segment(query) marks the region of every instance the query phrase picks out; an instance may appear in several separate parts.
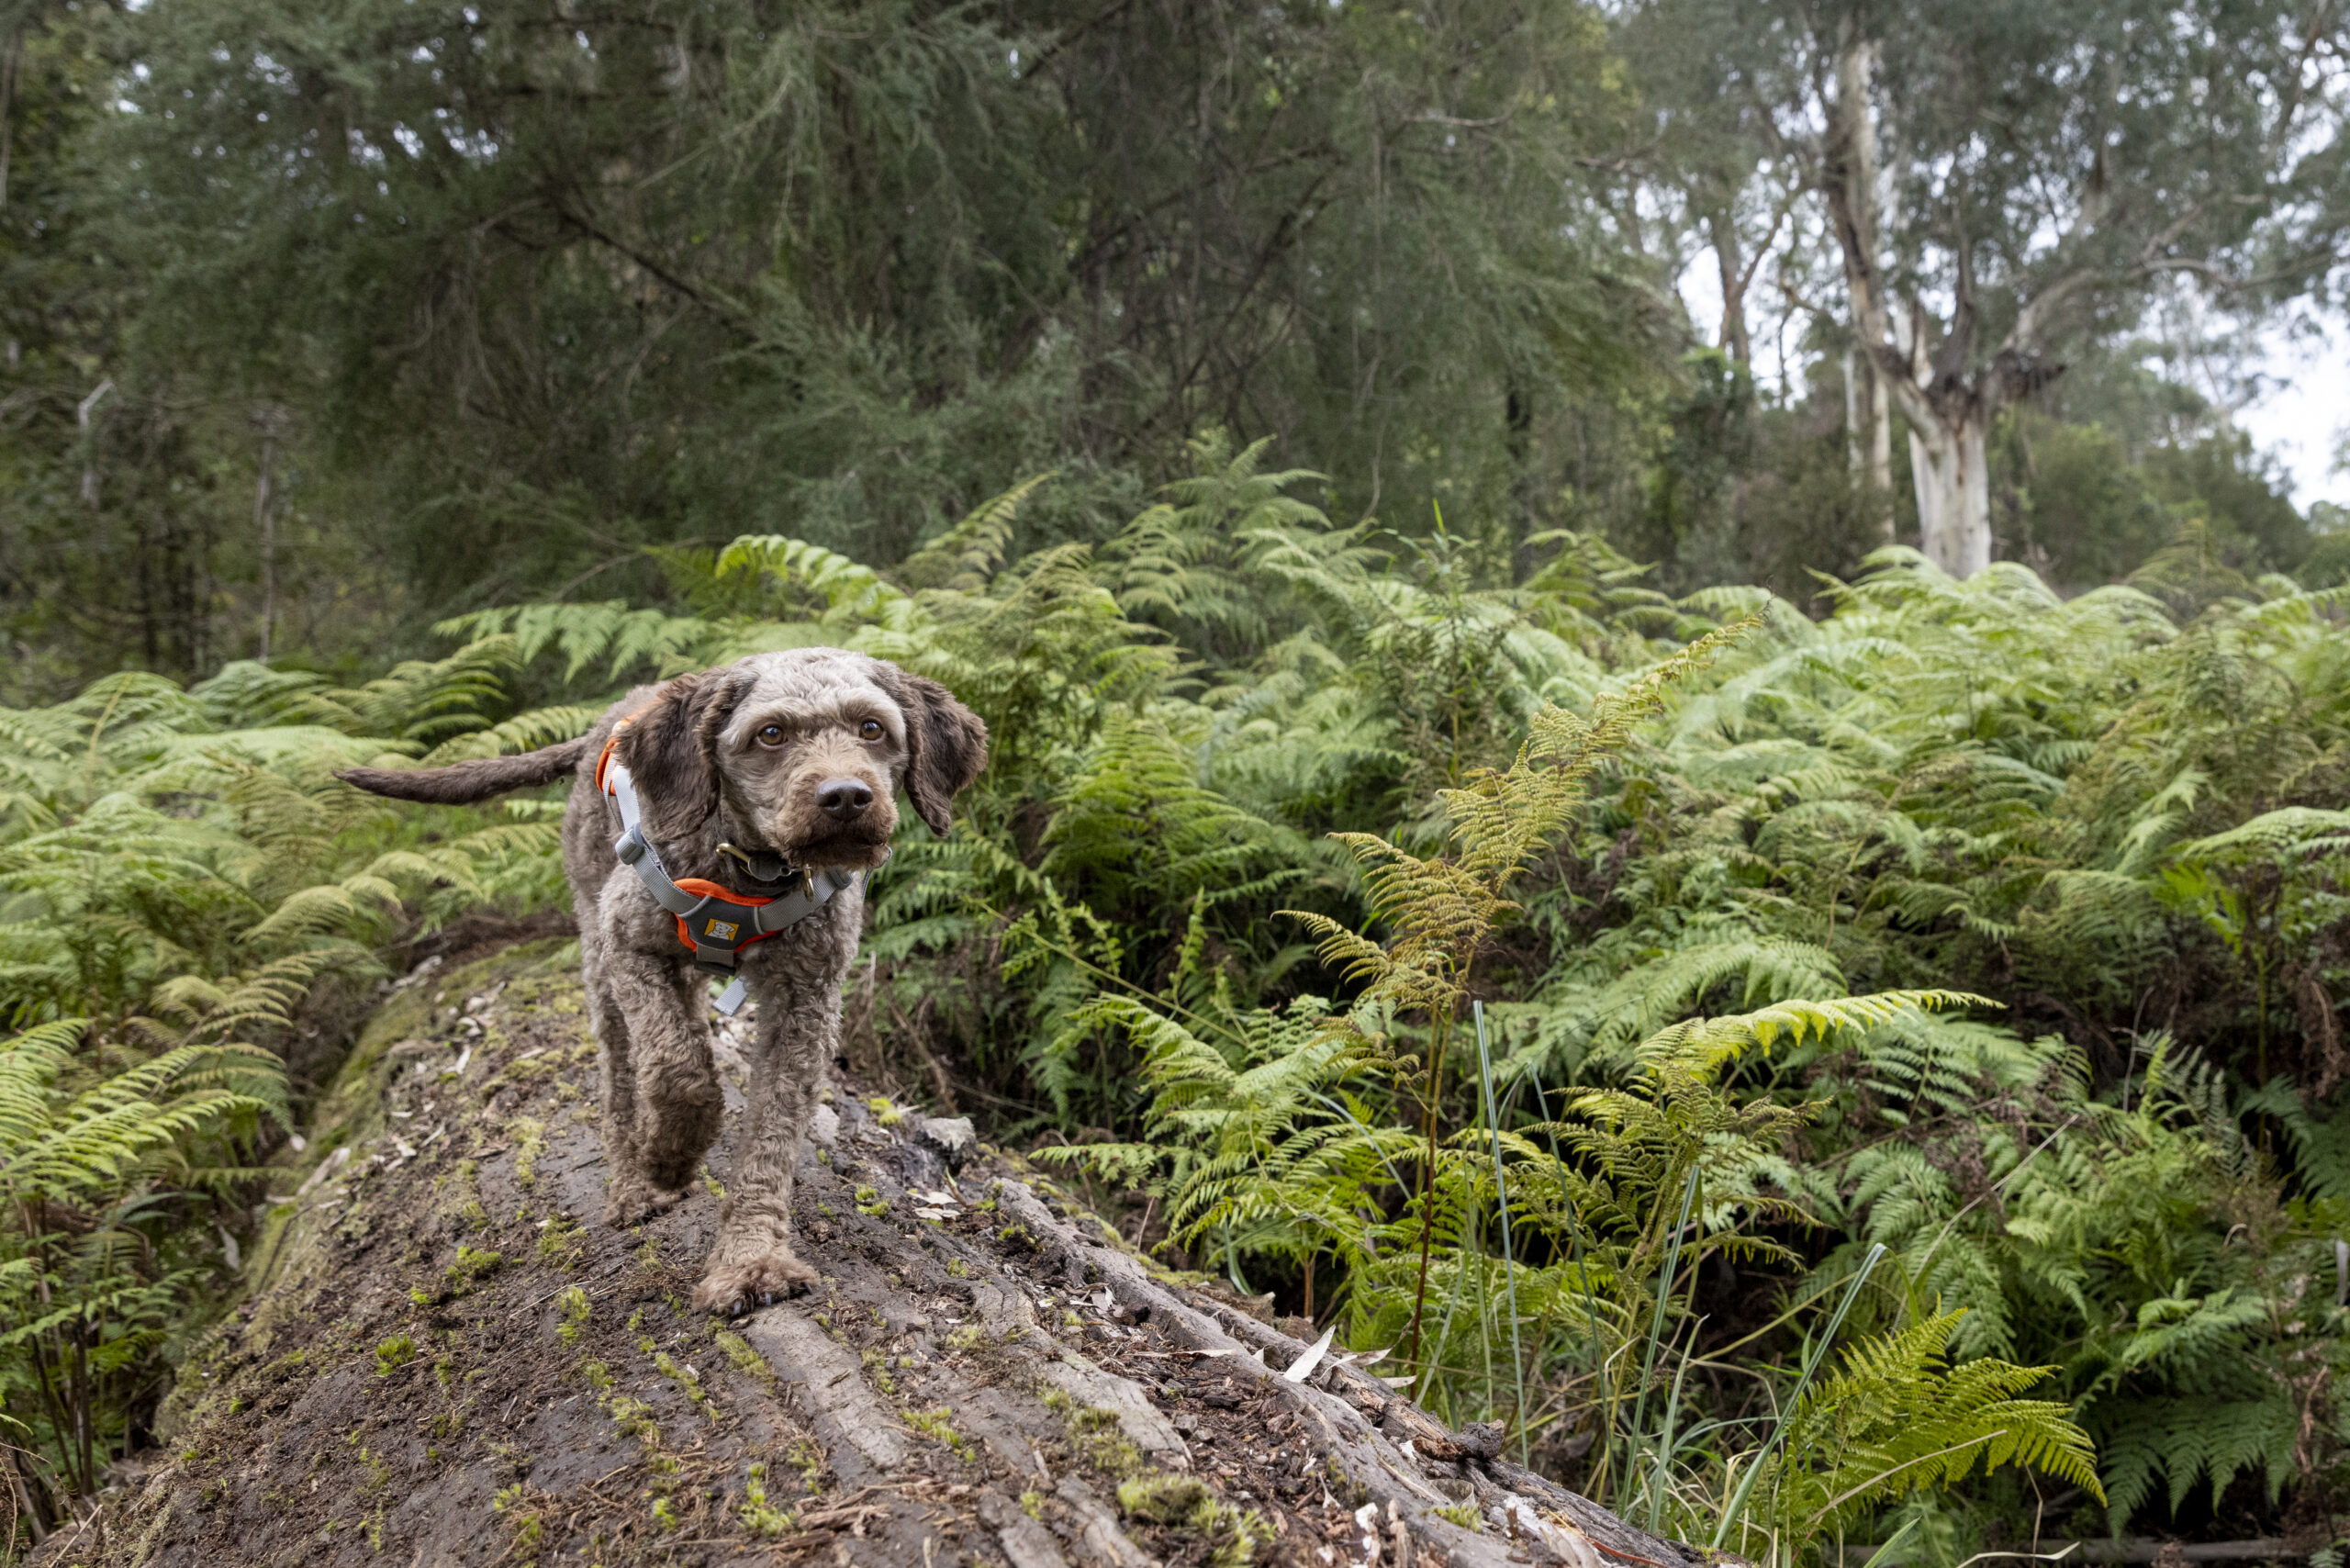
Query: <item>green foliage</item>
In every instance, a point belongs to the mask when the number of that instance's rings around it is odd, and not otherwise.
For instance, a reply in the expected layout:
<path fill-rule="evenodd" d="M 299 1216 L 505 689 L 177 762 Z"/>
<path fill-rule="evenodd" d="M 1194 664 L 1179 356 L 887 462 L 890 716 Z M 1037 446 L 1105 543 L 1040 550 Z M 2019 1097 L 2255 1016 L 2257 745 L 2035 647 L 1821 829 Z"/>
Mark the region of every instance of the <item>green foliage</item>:
<path fill-rule="evenodd" d="M 107 677 L 54 708 L 0 711 L 0 1014 L 17 1031 L 0 1057 L 0 1418 L 36 1457 L 24 1479 L 37 1507 L 54 1519 L 69 1496 L 92 1495 L 160 1383 L 165 1347 L 228 1266 L 217 1237 L 242 1227 L 267 1179 L 253 1164 L 290 1127 L 289 1074 L 314 1082 L 332 1063 L 301 1042 L 332 1027 L 341 994 L 379 972 L 378 944 L 470 908 L 542 908 L 559 896 L 553 823 L 524 810 L 404 818 L 331 779 L 332 769 L 388 755 L 441 759 L 537 745 L 578 732 L 589 715 L 564 708 L 497 720 L 516 657 L 510 640 L 490 640 L 348 689 L 313 676 L 237 663 L 193 689 L 138 672 Z"/>
<path fill-rule="evenodd" d="M 1773 1529 L 1782 1541 L 1800 1542 L 1837 1534 L 1871 1506 L 1908 1493 L 1950 1486 L 1976 1467 L 2024 1464 L 2101 1497 L 2093 1451 L 2064 1404 L 2014 1397 L 2045 1380 L 2053 1368 L 2021 1368 L 1986 1359 L 1947 1368 L 1943 1359 L 1960 1314 L 1926 1316 L 1903 1331 L 1863 1342 L 1843 1353 L 1844 1369 L 1803 1395 L 1787 1421 L 1783 1450 L 1769 1462 L 1776 1467 Z"/>
<path fill-rule="evenodd" d="M 1104 997 L 1078 1014 L 1080 1024 L 1116 1027 L 1141 1045 L 1152 1106 L 1143 1144 L 1044 1151 L 1165 1193 L 1172 1238 L 1220 1251 L 1237 1285 L 1240 1256 L 1333 1254 L 1341 1266 L 1356 1343 L 1400 1344 L 1418 1394 L 1442 1408 L 1500 1398 L 1495 1356 L 1522 1361 L 1530 1326 L 1538 1376 L 1580 1361 L 1595 1384 L 1583 1416 L 1601 1435 L 1587 1485 L 1628 1494 L 1637 1477 L 1658 1523 L 1668 1494 L 1700 1484 L 1673 1477 L 1679 1378 L 1654 1447 L 1644 1419 L 1660 1347 L 1681 1339 L 1686 1306 L 1674 1293 L 1713 1256 L 1789 1265 L 1796 1255 L 1761 1228 L 1809 1218 L 1777 1190 L 1785 1145 L 1812 1109 L 1726 1094 L 1720 1079 L 1741 1058 L 1873 1032 L 1977 998 L 1930 991 L 1825 1001 L 1783 1000 L 1743 1016 L 1681 1021 L 1639 1042 L 1633 1086 L 1569 1092 L 1569 1120 L 1515 1132 L 1471 1126 L 1440 1142 L 1443 1056 L 1472 964 L 1502 918 L 1524 912 L 1505 894 L 1570 824 L 1604 758 L 1663 706 L 1664 693 L 1751 627 L 1716 633 L 1601 700 L 1591 721 L 1547 709 L 1507 770 L 1481 772 L 1444 796 L 1449 855 L 1418 857 L 1371 834 L 1341 835 L 1364 870 L 1364 900 L 1384 939 L 1311 913 L 1326 963 L 1360 989 L 1349 1011 L 1303 999 L 1283 1016 L 1262 1011 L 1232 1021 L 1241 1067 L 1171 1016 L 1125 997 Z M 1801 1542 L 1887 1498 L 1960 1481 L 1975 1464 L 2028 1463 L 2097 1488 L 2089 1441 L 2057 1406 L 2011 1398 L 2047 1374 L 1984 1360 L 1942 1374 L 1952 1316 L 1853 1355 L 1843 1376 L 1799 1401 L 1785 1431 L 1749 1455 L 1722 1523 L 1734 1523 L 1762 1466 L 1782 1540 Z M 1399 1021 L 1421 1030 L 1428 1059 L 1394 1053 Z M 1545 1270 L 1520 1266 L 1528 1247 L 1562 1260 Z M 1694 1001 L 1713 989 L 1718 970 L 1677 993 Z M 1521 1361 L 1515 1421 L 1528 1423 Z M 1405 1119 L 1416 1103 L 1425 1143 Z M 1431 1285 L 1445 1306 L 1429 1323 Z M 1506 1208 L 1515 1231 L 1487 1218 Z M 1843 1424 L 1823 1434 L 1823 1409 Z"/>
<path fill-rule="evenodd" d="M 53 1465 L 49 1495 L 92 1494 L 125 1436 L 125 1417 L 181 1306 L 207 1272 L 200 1248 L 158 1246 L 178 1216 L 207 1212 L 205 1194 L 226 1194 L 247 1173 L 221 1161 L 242 1141 L 236 1134 L 284 1100 L 276 1058 L 244 1041 L 173 1045 L 111 1075 L 92 1074 L 82 1063 L 91 1025 L 84 1019 L 62 1019 L 36 1025 L 0 1045 L 0 1418 Z"/>
<path fill-rule="evenodd" d="M 1040 475 L 979 506 L 895 569 L 764 533 L 664 561 L 692 617 L 616 605 L 521 605 L 452 622 L 460 654 L 347 687 L 241 665 L 203 687 L 116 676 L 60 708 L 0 714 L 17 742 L 6 765 L 12 1003 L 25 1026 L 86 1015 L 65 1073 L 74 1093 L 172 1049 L 291 1048 L 287 1025 L 397 934 L 483 903 L 553 903 L 560 879 L 546 803 L 461 813 L 384 808 L 328 781 L 330 767 L 380 754 L 471 756 L 574 734 L 612 685 L 760 649 L 822 643 L 865 649 L 946 681 L 990 723 L 994 759 L 943 842 L 911 825 L 875 886 L 848 1045 L 893 1110 L 945 1088 L 986 1097 L 1007 1140 L 1051 1130 L 1101 1202 L 1131 1192 L 1154 1245 L 1341 1328 L 1448 1420 L 1504 1419 L 1522 1453 L 1640 1518 L 1705 1540 L 1718 1523 L 1762 1551 L 1931 1506 L 1972 1531 L 1997 1523 L 2019 1464 L 2110 1501 L 2073 1529 L 2196 1512 L 2246 1475 L 2270 1496 L 2330 1482 L 2324 1394 L 2339 1355 L 2329 1263 L 2350 1171 L 2333 1098 L 2350 1070 L 2333 1020 L 2350 980 L 2342 878 L 2350 852 L 2350 684 L 2334 595 L 2264 578 L 2197 611 L 2125 587 L 2063 599 L 2014 566 L 1959 583 L 1890 550 L 1810 620 L 1757 589 L 1666 599 L 1600 540 L 1555 534 L 1521 586 L 1492 587 L 1475 532 L 1335 527 L 1253 448 L 1208 435 L 1191 449 L 1197 474 L 1097 544 L 1024 541 L 1059 482 Z M 193 1170 L 168 1174 L 173 1203 L 202 1202 Z M 556 702 L 507 717 L 515 685 Z"/>

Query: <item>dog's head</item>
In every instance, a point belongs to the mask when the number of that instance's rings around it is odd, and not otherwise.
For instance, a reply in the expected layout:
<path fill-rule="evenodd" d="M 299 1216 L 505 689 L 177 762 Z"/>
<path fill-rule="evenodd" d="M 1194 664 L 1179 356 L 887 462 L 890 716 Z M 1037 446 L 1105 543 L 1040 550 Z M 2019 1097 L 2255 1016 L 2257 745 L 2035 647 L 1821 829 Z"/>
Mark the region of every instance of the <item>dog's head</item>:
<path fill-rule="evenodd" d="M 772 850 L 794 867 L 868 868 L 881 863 L 899 818 L 893 797 L 901 788 L 925 825 L 943 838 L 950 830 L 952 802 L 986 765 L 987 727 L 941 685 L 879 660 L 838 649 L 814 648 L 766 654 L 672 681 L 619 735 L 618 755 L 634 778 L 651 836 L 672 841 L 707 833 L 747 850 Z"/>

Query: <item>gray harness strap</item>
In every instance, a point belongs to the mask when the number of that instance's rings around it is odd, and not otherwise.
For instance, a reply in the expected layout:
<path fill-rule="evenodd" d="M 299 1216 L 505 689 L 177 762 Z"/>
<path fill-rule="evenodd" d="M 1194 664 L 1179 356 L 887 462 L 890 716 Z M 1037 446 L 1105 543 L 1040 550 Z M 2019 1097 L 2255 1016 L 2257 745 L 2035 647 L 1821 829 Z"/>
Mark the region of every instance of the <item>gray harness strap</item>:
<path fill-rule="evenodd" d="M 837 893 L 856 883 L 858 873 L 845 870 L 800 871 L 797 886 L 777 898 L 742 902 L 686 890 L 671 877 L 641 826 L 641 810 L 631 774 L 616 756 L 604 759 L 602 789 L 617 804 L 624 829 L 613 846 L 618 860 L 632 868 L 658 904 L 679 920 L 679 934 L 692 951 L 697 967 L 716 973 L 734 974 L 743 946 L 791 926 L 822 908 Z M 717 1000 L 718 1010 L 730 1017 L 739 1011 L 746 991 L 738 974 Z"/>

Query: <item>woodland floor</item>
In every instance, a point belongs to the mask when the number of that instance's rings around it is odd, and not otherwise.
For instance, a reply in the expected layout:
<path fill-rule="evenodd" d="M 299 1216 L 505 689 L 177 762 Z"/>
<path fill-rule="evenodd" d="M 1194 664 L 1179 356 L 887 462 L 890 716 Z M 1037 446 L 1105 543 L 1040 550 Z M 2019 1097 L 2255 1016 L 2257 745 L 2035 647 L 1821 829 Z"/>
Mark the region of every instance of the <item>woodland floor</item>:
<path fill-rule="evenodd" d="M 1239 1563 L 1475 1568 L 1505 1561 L 1683 1568 L 1704 1555 L 1653 1538 L 1491 1454 L 1491 1433 L 1449 1434 L 1360 1370 L 1326 1360 L 1303 1382 L 1281 1377 L 1307 1347 L 1142 1261 L 1015 1158 L 979 1147 L 952 1170 L 921 1116 L 837 1089 L 800 1174 L 800 1253 L 823 1274 L 814 1294 L 727 1324 L 686 1307 L 730 1168 L 723 1142 L 689 1202 L 626 1233 L 604 1228 L 593 1059 L 569 945 L 546 941 L 408 977 L 377 1013 L 314 1121 L 301 1196 L 278 1204 L 247 1263 L 243 1302 L 190 1357 L 158 1420 L 162 1446 L 123 1466 L 102 1510 L 52 1538 L 37 1562 L 60 1565 L 807 1563 L 864 1567 L 1234 1568 Z M 732 1033 L 721 1032 L 732 1131 L 744 1067 Z"/>

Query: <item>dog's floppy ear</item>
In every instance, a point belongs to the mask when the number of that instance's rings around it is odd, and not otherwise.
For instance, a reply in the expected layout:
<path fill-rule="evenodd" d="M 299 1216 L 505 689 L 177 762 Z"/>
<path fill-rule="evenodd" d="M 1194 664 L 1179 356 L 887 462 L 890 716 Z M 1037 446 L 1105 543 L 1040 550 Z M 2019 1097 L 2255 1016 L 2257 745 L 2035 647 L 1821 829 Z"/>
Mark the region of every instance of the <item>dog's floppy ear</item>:
<path fill-rule="evenodd" d="M 943 839 L 950 834 L 952 802 L 977 777 L 988 761 L 988 733 L 985 723 L 938 682 L 884 665 L 882 685 L 905 713 L 909 752 L 904 788 L 917 813 L 934 834 Z"/>
<path fill-rule="evenodd" d="M 745 670 L 722 668 L 681 676 L 669 682 L 653 702 L 638 711 L 620 735 L 616 753 L 634 780 L 648 837 L 679 839 L 699 828 L 720 806 L 717 753 L 720 734 L 753 678 Z"/>

